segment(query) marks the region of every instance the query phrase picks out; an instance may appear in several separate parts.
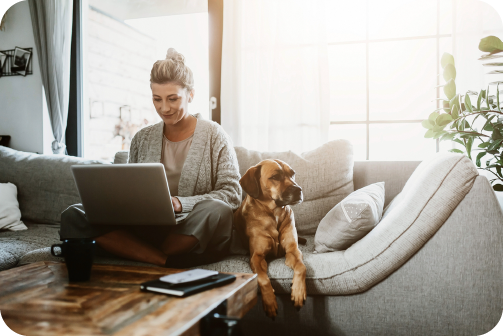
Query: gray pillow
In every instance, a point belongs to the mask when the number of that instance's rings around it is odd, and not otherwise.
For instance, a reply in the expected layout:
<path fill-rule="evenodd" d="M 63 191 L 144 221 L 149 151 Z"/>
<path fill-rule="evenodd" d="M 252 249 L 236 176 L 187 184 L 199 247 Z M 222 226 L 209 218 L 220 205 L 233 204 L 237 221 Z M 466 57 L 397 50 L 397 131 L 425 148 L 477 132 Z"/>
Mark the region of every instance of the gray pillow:
<path fill-rule="evenodd" d="M 362 238 L 378 224 L 382 216 L 385 197 L 384 181 L 370 185 L 355 191 L 349 195 L 329 211 L 326 216 L 322 219 L 317 229 L 315 237 L 315 253 L 320 253 L 344 250 Z"/>
<path fill-rule="evenodd" d="M 301 204 L 292 206 L 297 232 L 301 235 L 313 235 L 320 221 L 324 215 L 338 203 L 354 191 L 353 182 L 353 148 L 350 141 L 339 139 L 328 142 L 313 150 L 299 154 L 290 151 L 284 152 L 260 152 L 246 149 L 242 147 L 235 147 L 241 176 L 245 174 L 247 169 L 265 159 L 279 159 L 289 164 L 296 172 L 295 180 L 303 188 L 304 200 Z"/>

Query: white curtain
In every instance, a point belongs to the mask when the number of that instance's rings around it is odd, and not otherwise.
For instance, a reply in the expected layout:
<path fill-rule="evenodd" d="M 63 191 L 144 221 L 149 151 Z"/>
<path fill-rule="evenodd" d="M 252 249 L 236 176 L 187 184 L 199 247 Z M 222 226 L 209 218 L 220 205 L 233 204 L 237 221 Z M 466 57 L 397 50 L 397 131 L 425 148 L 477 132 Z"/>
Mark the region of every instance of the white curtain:
<path fill-rule="evenodd" d="M 65 154 L 65 133 L 67 124 L 70 81 L 71 42 L 72 36 L 72 19 L 73 1 L 67 0 L 29 0 L 29 3 L 35 42 L 37 50 L 42 79 L 53 132 L 55 139 L 52 144 L 53 154 Z"/>
<path fill-rule="evenodd" d="M 221 101 L 222 125 L 234 141 L 234 145 L 262 151 L 275 151 L 292 150 L 300 152 L 312 149 L 327 141 L 330 118 L 329 80 L 325 20 L 325 0 L 289 0 L 281 1 L 259 0 L 224 0 L 224 12 Z"/>

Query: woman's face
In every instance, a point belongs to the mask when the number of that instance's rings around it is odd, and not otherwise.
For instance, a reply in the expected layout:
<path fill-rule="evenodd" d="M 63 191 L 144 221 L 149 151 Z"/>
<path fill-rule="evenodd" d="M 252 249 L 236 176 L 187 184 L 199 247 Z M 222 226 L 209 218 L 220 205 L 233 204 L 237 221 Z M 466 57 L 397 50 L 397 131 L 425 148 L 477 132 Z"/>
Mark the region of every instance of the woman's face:
<path fill-rule="evenodd" d="M 181 86 L 175 83 L 168 83 L 162 84 L 152 83 L 151 86 L 153 103 L 159 116 L 160 116 L 166 125 L 173 125 L 177 123 L 188 115 L 188 103 L 192 101 L 194 95 L 194 91 L 189 92 Z"/>

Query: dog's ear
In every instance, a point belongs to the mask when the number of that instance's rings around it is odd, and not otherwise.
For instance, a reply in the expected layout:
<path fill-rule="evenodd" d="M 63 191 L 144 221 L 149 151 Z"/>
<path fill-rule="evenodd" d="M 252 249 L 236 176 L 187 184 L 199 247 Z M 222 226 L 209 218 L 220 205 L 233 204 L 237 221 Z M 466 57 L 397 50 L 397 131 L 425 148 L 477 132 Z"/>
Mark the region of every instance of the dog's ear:
<path fill-rule="evenodd" d="M 261 166 L 257 165 L 248 169 L 244 176 L 239 181 L 241 186 L 245 192 L 253 198 L 259 198 L 261 190 L 260 183 L 260 176 Z"/>

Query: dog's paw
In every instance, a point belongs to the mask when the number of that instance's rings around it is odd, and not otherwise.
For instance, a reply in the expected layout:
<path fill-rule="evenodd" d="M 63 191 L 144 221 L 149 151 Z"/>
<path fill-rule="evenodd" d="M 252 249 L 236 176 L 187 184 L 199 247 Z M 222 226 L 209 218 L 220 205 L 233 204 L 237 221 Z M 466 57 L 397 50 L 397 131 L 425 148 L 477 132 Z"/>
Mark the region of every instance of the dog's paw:
<path fill-rule="evenodd" d="M 298 310 L 303 306 L 305 301 L 307 297 L 306 288 L 305 282 L 299 281 L 294 281 L 292 285 L 291 294 L 291 299 L 293 303 L 295 308 Z"/>
<path fill-rule="evenodd" d="M 273 294 L 269 294 L 271 295 L 262 295 L 263 307 L 265 312 L 267 316 L 273 319 L 277 316 L 278 307 L 275 295 Z"/>

